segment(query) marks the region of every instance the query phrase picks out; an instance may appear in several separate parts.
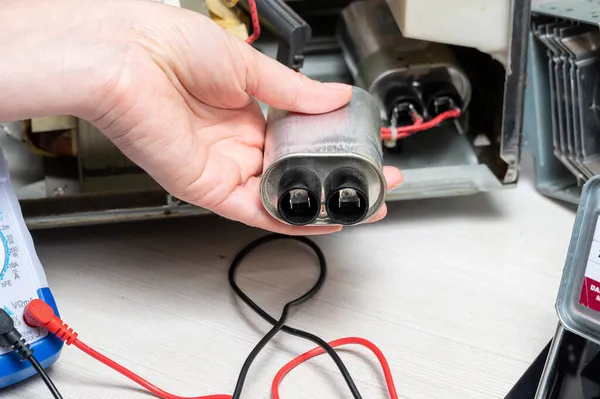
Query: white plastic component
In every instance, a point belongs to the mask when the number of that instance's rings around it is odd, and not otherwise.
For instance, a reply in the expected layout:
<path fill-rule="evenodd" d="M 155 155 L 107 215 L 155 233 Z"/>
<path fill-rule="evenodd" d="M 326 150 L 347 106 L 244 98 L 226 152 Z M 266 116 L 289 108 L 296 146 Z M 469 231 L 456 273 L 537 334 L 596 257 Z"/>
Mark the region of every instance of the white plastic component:
<path fill-rule="evenodd" d="M 30 344 L 43 338 L 47 335 L 47 331 L 29 327 L 23 321 L 23 313 L 26 305 L 32 300 L 38 298 L 38 290 L 48 286 L 43 268 L 37 256 L 32 238 L 25 224 L 19 203 L 10 181 L 7 164 L 3 154 L 0 149 L 0 305 L 13 319 L 18 330 Z M 0 355 L 10 352 L 12 349 L 0 346 Z"/>
<path fill-rule="evenodd" d="M 410 38 L 474 48 L 489 54 L 506 66 L 509 39 L 511 0 L 386 0 L 404 36 Z"/>

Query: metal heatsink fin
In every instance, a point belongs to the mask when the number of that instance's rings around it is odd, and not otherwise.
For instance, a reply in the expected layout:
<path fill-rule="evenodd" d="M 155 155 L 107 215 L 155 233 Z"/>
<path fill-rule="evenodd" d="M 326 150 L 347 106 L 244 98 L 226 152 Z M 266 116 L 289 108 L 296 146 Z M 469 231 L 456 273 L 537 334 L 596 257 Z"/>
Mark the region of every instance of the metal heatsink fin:
<path fill-rule="evenodd" d="M 534 23 L 533 28 L 534 34 L 547 49 L 553 137 L 554 154 L 582 183 L 600 173 L 600 121 L 598 117 L 599 106 L 596 98 L 599 81 L 600 43 L 600 31 L 597 27 L 568 20 L 552 19 Z"/>

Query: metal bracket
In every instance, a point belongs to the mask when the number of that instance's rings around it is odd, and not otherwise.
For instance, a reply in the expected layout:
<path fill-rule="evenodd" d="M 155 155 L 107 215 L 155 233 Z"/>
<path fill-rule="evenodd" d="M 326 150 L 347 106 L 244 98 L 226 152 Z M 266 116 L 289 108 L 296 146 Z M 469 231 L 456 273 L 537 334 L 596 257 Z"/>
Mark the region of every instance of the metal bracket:
<path fill-rule="evenodd" d="M 586 23 L 600 26 L 600 4 L 594 1 L 562 0 L 556 0 L 545 3 L 532 5 L 532 11 L 536 13 L 543 14 L 555 17 L 575 20 Z"/>

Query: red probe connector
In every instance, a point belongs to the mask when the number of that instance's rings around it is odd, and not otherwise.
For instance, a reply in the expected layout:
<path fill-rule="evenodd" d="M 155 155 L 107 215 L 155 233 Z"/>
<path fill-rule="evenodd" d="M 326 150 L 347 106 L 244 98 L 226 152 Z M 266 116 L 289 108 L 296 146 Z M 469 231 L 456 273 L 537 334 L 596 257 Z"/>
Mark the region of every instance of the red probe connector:
<path fill-rule="evenodd" d="M 25 309 L 23 317 L 26 324 L 32 327 L 44 328 L 56 336 L 68 345 L 70 345 L 77 341 L 78 334 L 75 332 L 57 316 L 52 308 L 45 302 L 39 299 L 33 299 Z"/>

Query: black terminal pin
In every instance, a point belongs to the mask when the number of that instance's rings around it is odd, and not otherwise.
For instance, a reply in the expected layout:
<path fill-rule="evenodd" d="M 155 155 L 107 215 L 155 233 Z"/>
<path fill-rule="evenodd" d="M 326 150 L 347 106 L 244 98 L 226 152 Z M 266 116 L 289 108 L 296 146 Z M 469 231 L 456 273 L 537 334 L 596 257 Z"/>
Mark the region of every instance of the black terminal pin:
<path fill-rule="evenodd" d="M 281 178 L 279 185 L 279 192 L 278 211 L 281 216 L 287 223 L 297 226 L 303 226 L 311 223 L 320 215 L 321 201 L 321 183 L 316 173 L 308 169 L 302 168 L 294 168 L 285 172 Z"/>
<path fill-rule="evenodd" d="M 426 98 L 427 108 L 430 117 L 433 118 L 445 112 L 458 108 L 462 108 L 462 102 L 456 89 L 451 83 L 438 83 L 427 86 L 425 89 L 424 97 Z"/>
<path fill-rule="evenodd" d="M 365 176 L 355 168 L 347 167 L 337 169 L 330 174 L 326 181 L 325 186 L 326 209 L 329 217 L 336 223 L 342 225 L 351 225 L 359 223 L 364 220 L 368 212 L 369 207 L 368 186 Z"/>

